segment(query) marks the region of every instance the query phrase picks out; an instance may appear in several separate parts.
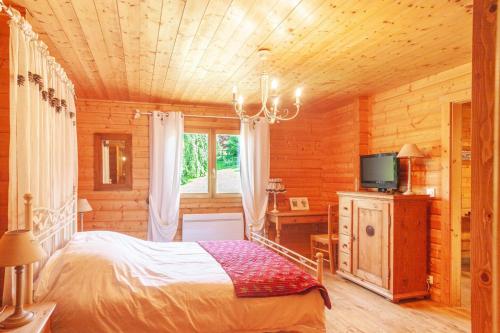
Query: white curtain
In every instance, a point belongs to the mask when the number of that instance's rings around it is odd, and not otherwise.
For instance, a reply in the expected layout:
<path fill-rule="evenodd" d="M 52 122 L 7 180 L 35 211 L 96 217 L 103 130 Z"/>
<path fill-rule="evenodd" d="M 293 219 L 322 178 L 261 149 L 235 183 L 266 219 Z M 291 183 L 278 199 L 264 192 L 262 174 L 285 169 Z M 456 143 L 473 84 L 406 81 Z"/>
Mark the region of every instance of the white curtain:
<path fill-rule="evenodd" d="M 10 57 L 9 61 L 10 75 L 10 137 L 9 162 L 8 230 L 24 229 L 24 194 L 30 192 L 33 196 L 33 207 L 58 208 L 74 195 L 77 183 L 77 151 L 74 92 L 74 88 L 63 70 L 48 53 L 47 47 L 32 30 L 31 26 L 23 19 L 17 11 L 13 10 L 14 16 L 10 21 Z M 6 272 L 5 291 L 11 291 L 11 274 Z M 9 292 L 4 292 L 4 302 L 9 302 L 12 296 Z"/>
<path fill-rule="evenodd" d="M 168 241 L 172 241 L 175 236 L 178 226 L 180 199 L 180 183 L 182 170 L 184 121 L 183 114 L 178 112 L 163 113 L 158 111 L 154 111 L 151 117 L 150 124 L 150 178 L 149 203 L 148 240 L 161 242 Z"/>
<path fill-rule="evenodd" d="M 252 225 L 254 231 L 260 231 L 263 229 L 268 202 L 268 197 L 266 189 L 270 173 L 270 133 L 269 124 L 262 118 L 257 121 L 241 123 L 240 148 L 241 170 L 242 200 L 245 216 L 247 228 Z"/>

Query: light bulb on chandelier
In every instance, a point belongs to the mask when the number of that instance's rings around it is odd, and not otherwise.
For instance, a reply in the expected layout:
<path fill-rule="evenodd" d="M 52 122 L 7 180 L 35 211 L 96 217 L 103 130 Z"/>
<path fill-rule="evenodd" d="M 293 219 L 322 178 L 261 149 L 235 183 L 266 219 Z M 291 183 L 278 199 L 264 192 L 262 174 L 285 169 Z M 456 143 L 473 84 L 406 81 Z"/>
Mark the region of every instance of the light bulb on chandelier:
<path fill-rule="evenodd" d="M 299 113 L 301 105 L 302 88 L 298 87 L 295 91 L 295 103 L 292 104 L 295 106 L 294 112 L 290 112 L 288 108 L 279 109 L 280 97 L 278 94 L 278 81 L 272 78 L 270 86 L 269 83 L 269 76 L 267 72 L 263 71 L 261 74 L 260 82 L 261 98 L 261 106 L 259 111 L 253 115 L 249 115 L 243 108 L 243 97 L 241 94 L 237 99 L 238 91 L 237 85 L 233 86 L 232 93 L 234 110 L 240 119 L 244 121 L 251 121 L 263 116 L 269 124 L 273 124 L 277 122 L 295 119 Z M 269 49 L 259 49 L 259 55 L 261 60 L 265 61 L 270 51 Z M 270 107 L 267 106 L 269 98 L 271 103 Z"/>

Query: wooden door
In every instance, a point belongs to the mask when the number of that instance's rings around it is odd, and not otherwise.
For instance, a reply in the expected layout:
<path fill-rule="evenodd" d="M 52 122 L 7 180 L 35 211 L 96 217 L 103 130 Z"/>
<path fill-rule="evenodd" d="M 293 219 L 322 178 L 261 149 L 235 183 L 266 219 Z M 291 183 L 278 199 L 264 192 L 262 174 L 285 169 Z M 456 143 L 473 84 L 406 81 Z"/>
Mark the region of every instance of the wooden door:
<path fill-rule="evenodd" d="M 389 203 L 378 200 L 355 200 L 353 204 L 353 239 L 352 246 L 353 250 L 352 271 L 354 275 L 364 280 L 384 288 L 389 289 L 389 230 Z"/>

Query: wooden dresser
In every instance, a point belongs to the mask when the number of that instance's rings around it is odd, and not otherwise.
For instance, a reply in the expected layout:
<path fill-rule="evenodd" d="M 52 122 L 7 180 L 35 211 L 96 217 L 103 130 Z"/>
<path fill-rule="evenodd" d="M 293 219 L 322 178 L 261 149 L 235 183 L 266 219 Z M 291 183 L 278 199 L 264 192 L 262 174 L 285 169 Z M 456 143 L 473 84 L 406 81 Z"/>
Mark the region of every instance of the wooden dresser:
<path fill-rule="evenodd" d="M 427 286 L 427 243 L 428 223 L 427 212 L 429 199 L 427 195 L 390 195 L 374 192 L 338 192 L 339 200 L 339 242 L 338 261 L 339 265 L 338 274 L 395 302 L 403 299 L 427 296 L 429 294 Z"/>

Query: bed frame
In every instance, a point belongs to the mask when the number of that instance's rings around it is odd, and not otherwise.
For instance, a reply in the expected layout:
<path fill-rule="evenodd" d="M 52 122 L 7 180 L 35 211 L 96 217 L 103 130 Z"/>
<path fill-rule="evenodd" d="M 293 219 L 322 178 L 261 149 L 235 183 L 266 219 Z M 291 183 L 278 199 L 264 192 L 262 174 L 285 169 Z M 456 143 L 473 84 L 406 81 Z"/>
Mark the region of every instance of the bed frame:
<path fill-rule="evenodd" d="M 68 200 L 59 209 L 51 209 L 40 207 L 33 208 L 32 201 L 32 195 L 28 193 L 24 195 L 25 205 L 25 228 L 31 230 L 45 252 L 46 256 L 36 263 L 27 265 L 26 276 L 26 303 L 31 304 L 33 301 L 33 284 L 41 270 L 54 252 L 63 247 L 72 238 L 73 234 L 77 232 L 77 216 L 76 193 L 75 190 Z"/>
<path fill-rule="evenodd" d="M 315 254 L 316 262 L 295 252 L 279 244 L 272 241 L 253 231 L 253 226 L 250 225 L 249 240 L 257 243 L 285 257 L 293 262 L 297 265 L 303 270 L 312 273 L 316 278 L 319 283 L 323 283 L 323 253 L 319 252 Z"/>
<path fill-rule="evenodd" d="M 50 209 L 41 207 L 33 208 L 32 199 L 32 195 L 28 193 L 24 195 L 25 205 L 25 223 L 26 229 L 32 230 L 35 237 L 45 251 L 46 256 L 36 263 L 27 265 L 26 276 L 26 303 L 31 304 L 33 301 L 33 285 L 39 273 L 51 256 L 59 249 L 65 246 L 77 231 L 77 216 L 76 193 L 75 190 L 71 197 L 58 209 Z M 315 276 L 319 283 L 323 283 L 323 253 L 316 253 L 316 262 L 264 237 L 253 231 L 252 226 L 250 226 L 250 240 L 268 248 L 298 265 L 300 268 L 311 273 Z"/>

